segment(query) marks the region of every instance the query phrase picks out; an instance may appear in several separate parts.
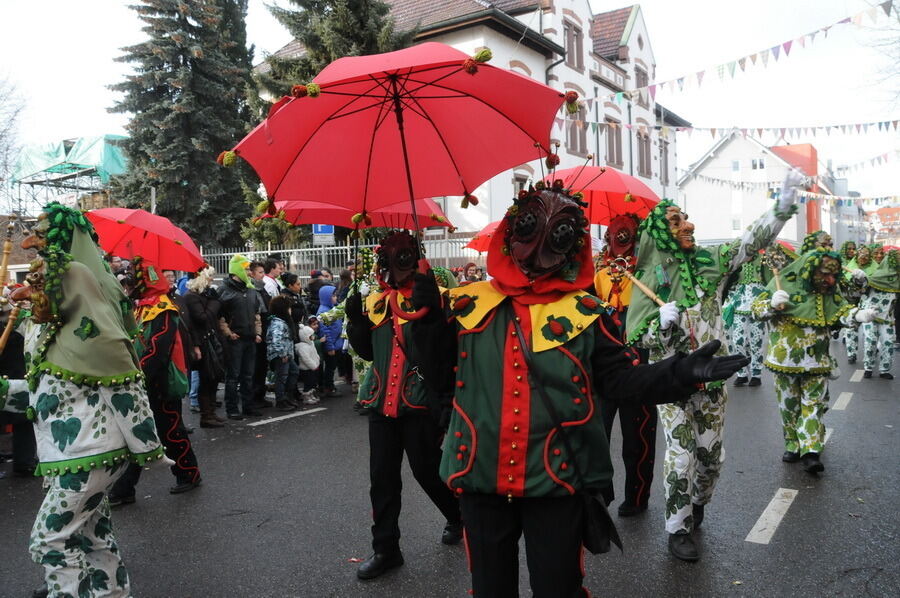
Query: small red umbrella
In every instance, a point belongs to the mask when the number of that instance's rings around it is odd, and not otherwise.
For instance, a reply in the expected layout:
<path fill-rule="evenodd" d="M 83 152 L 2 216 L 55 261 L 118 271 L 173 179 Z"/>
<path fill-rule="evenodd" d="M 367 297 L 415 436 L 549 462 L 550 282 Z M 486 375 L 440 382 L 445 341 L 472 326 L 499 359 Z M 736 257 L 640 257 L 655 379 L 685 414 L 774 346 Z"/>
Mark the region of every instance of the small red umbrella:
<path fill-rule="evenodd" d="M 471 241 L 464 246 L 467 248 L 473 249 L 479 252 L 484 252 L 488 250 L 492 237 L 501 221 L 496 221 L 490 223 L 477 233 L 474 236 Z"/>
<path fill-rule="evenodd" d="M 637 178 L 610 167 L 585 166 L 561 170 L 548 177 L 548 182 L 559 179 L 563 180 L 563 186 L 573 192 L 582 192 L 588 205 L 585 211 L 589 221 L 594 224 L 608 225 L 617 216 L 625 214 L 634 214 L 643 219 L 660 200 L 653 190 Z"/>
<path fill-rule="evenodd" d="M 206 263 L 197 246 L 187 234 L 168 219 L 139 209 L 113 208 L 103 208 L 87 212 L 86 216 L 92 223 L 98 235 L 100 247 L 107 253 L 128 259 L 138 256 L 162 269 L 189 271 L 196 271 Z"/>
<path fill-rule="evenodd" d="M 277 201 L 274 206 L 287 222 L 295 225 L 304 224 L 330 224 L 352 228 L 360 228 L 377 227 L 416 230 L 416 223 L 424 227 L 441 226 L 449 227 L 451 224 L 438 204 L 430 198 L 415 200 L 415 212 L 416 216 L 414 220 L 412 205 L 406 200 L 362 214 L 346 207 L 322 202 L 298 200 L 292 201 Z M 361 222 L 353 222 L 354 216 Z"/>

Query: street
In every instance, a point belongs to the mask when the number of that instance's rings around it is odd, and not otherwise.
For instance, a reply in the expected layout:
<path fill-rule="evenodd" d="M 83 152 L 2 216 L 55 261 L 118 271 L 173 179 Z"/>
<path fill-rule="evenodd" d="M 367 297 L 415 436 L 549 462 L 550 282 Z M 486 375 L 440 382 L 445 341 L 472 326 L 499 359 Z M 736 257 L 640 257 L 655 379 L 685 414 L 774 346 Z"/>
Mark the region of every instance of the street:
<path fill-rule="evenodd" d="M 401 544 L 407 564 L 375 580 L 363 583 L 355 578 L 357 561 L 370 555 L 367 420 L 354 412 L 348 387 L 340 397 L 271 423 L 266 420 L 284 415 L 270 408 L 264 418 L 232 423 L 225 429 L 201 429 L 194 413 L 185 418 L 196 430 L 192 436 L 204 480 L 200 489 L 179 496 L 167 493 L 174 480 L 165 467 L 146 472 L 138 486 L 137 503 L 114 509 L 113 520 L 136 597 L 150 597 L 348 597 L 465 597 L 471 588 L 463 545 L 451 547 L 439 543 L 444 522 L 406 469 Z M 625 552 L 585 557 L 586 585 L 595 596 L 855 596 L 894 597 L 900 595 L 900 466 L 900 382 L 862 378 L 861 365 L 847 366 L 841 345 L 832 342 L 832 353 L 838 355 L 843 376 L 831 384 L 824 474 L 816 478 L 804 473 L 798 464 L 782 464 L 781 428 L 770 375 L 765 372 L 761 388 L 734 388 L 730 380 L 725 438 L 726 460 L 723 474 L 698 536 L 702 559 L 694 564 L 678 561 L 667 553 L 660 465 L 665 442 L 658 432 L 657 467 L 649 511 L 630 520 L 615 517 L 616 502 L 610 507 L 625 545 Z M 28 558 L 28 534 L 42 497 L 40 480 L 7 477 L 0 482 L 0 597 L 25 597 L 42 584 L 42 569 Z M 616 431 L 611 440 L 618 495 L 622 490 L 620 444 Z M 523 548 L 521 574 L 521 595 L 529 595 Z"/>

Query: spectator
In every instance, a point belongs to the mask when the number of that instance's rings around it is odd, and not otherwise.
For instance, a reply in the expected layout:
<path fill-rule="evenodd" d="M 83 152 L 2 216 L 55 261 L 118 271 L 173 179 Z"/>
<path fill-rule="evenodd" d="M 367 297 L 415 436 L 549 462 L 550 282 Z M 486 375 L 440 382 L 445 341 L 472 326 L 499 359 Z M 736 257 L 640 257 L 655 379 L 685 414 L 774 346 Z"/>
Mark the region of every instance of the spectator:
<path fill-rule="evenodd" d="M 218 323 L 221 306 L 216 289 L 211 286 L 215 270 L 210 266 L 203 269 L 187 283 L 188 292 L 184 296 L 185 311 L 190 317 L 190 336 L 192 344 L 192 374 L 197 373 L 195 384 L 193 374 L 191 381 L 193 394 L 195 385 L 200 412 L 200 426 L 204 428 L 222 427 L 225 420 L 215 414 L 215 397 L 218 384 L 225 371 L 221 339 L 219 338 Z"/>
<path fill-rule="evenodd" d="M 289 300 L 286 296 L 278 294 L 270 303 L 269 322 L 266 341 L 268 362 L 275 375 L 275 388 L 276 408 L 282 411 L 293 411 L 297 405 L 288 397 L 288 393 L 295 388 L 299 374 L 299 369 L 294 357 L 294 341 L 292 333 L 294 323 L 289 312 L 290 306 Z"/>
<path fill-rule="evenodd" d="M 311 405 L 319 403 L 316 393 L 318 379 L 318 371 L 321 364 L 321 360 L 315 344 L 319 323 L 315 316 L 310 316 L 305 324 L 301 322 L 298 328 L 299 336 L 299 341 L 295 346 L 296 351 L 299 362 L 299 377 L 303 384 L 302 399 L 304 405 Z"/>
<path fill-rule="evenodd" d="M 163 270 L 163 274 L 169 286 L 169 291 L 170 295 L 175 289 L 176 285 L 176 273 L 172 270 Z"/>
<path fill-rule="evenodd" d="M 329 268 L 322 268 L 321 270 L 323 279 L 327 282 L 331 282 L 333 279 L 333 275 Z"/>
<path fill-rule="evenodd" d="M 240 254 L 234 254 L 229 264 L 229 275 L 222 286 L 220 296 L 221 306 L 220 329 L 226 339 L 227 357 L 225 396 L 226 410 L 229 419 L 242 420 L 246 416 L 259 416 L 263 414 L 252 406 L 252 386 L 257 344 L 262 342 L 261 314 L 264 307 L 259 294 L 255 292 L 248 274 L 249 259 Z M 240 386 L 240 398 L 238 392 Z"/>
<path fill-rule="evenodd" d="M 280 293 L 289 299 L 290 309 L 290 313 L 294 323 L 294 342 L 299 342 L 297 337 L 299 326 L 304 324 L 307 319 L 307 313 L 306 306 L 301 295 L 302 289 L 299 278 L 296 274 L 289 272 L 285 272 L 282 276 L 283 287 Z"/>
<path fill-rule="evenodd" d="M 249 273 L 255 289 L 261 298 L 264 307 L 261 313 L 261 336 L 262 340 L 258 345 L 255 359 L 252 396 L 254 409 L 263 409 L 270 405 L 265 401 L 268 366 L 266 343 L 268 323 L 268 306 L 273 296 L 265 289 L 265 265 L 258 261 L 252 261 L 249 267 Z"/>
<path fill-rule="evenodd" d="M 18 413 L 8 413 L 0 411 L 0 427 L 5 427 L 8 423 L 12 428 L 12 466 L 14 476 L 33 477 L 37 462 L 37 450 L 34 426 L 24 414 Z M 8 342 L 0 357 L 0 375 L 12 379 L 25 379 L 27 365 L 25 361 L 24 336 L 19 330 L 13 330 L 9 338 Z M 0 331 L 5 328 L 12 306 L 9 302 L 0 307 Z M 28 326 L 20 324 L 22 331 Z"/>
<path fill-rule="evenodd" d="M 339 319 L 329 324 L 320 324 L 320 334 L 323 338 L 324 348 L 324 357 L 322 391 L 322 396 L 328 398 L 340 396 L 334 385 L 334 377 L 338 356 L 343 347 L 343 339 L 340 338 L 344 321 Z M 319 288 L 319 304 L 318 313 L 324 313 L 334 307 L 336 289 L 333 285 L 327 284 Z"/>
<path fill-rule="evenodd" d="M 475 273 L 476 267 L 475 263 L 469 262 L 464 266 L 462 270 L 462 274 L 459 280 L 460 284 L 466 284 L 472 281 Z"/>
<path fill-rule="evenodd" d="M 350 290 L 353 279 L 353 271 L 346 269 L 340 272 L 337 288 L 337 304 L 345 300 Z"/>
<path fill-rule="evenodd" d="M 315 314 L 318 312 L 319 302 L 319 290 L 325 282 L 323 273 L 321 270 L 315 269 L 310 272 L 310 277 L 311 279 L 306 288 L 307 299 L 306 300 L 308 313 Z"/>
<path fill-rule="evenodd" d="M 281 288 L 278 279 L 284 271 L 282 263 L 268 257 L 264 263 L 264 275 L 262 279 L 264 287 L 270 298 L 273 298 L 279 294 Z"/>

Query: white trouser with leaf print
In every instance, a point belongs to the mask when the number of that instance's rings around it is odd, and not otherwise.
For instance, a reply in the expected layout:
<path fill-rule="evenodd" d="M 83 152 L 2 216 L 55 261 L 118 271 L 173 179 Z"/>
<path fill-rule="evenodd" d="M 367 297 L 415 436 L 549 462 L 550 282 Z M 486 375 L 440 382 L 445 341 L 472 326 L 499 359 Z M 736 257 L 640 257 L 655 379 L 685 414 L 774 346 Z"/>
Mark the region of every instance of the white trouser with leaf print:
<path fill-rule="evenodd" d="M 891 371 L 894 349 L 894 325 L 877 321 L 861 324 L 864 341 L 864 368 L 868 371 L 874 371 L 876 364 L 876 353 L 878 356 L 877 363 L 879 373 L 886 373 Z"/>
<path fill-rule="evenodd" d="M 722 437 L 727 396 L 726 391 L 722 388 L 717 390 L 694 393 L 687 402 L 658 405 L 658 409 L 667 442 L 663 473 L 666 496 L 665 518 L 667 532 L 672 533 L 693 531 L 692 504 L 704 505 L 711 500 L 724 460 Z"/>

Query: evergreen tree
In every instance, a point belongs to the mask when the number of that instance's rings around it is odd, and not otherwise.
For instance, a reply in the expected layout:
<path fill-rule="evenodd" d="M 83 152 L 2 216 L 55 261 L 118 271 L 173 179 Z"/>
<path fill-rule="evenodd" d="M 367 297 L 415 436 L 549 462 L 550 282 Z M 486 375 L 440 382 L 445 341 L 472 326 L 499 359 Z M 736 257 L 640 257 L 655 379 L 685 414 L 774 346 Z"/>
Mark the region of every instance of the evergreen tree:
<path fill-rule="evenodd" d="M 224 169 L 216 163 L 216 157 L 222 150 L 229 149 L 249 130 L 251 118 L 245 94 L 251 81 L 252 51 L 246 47 L 245 18 L 248 0 L 143 0 L 131 7 L 145 24 L 142 30 L 149 36 L 146 41 L 123 49 L 124 55 L 116 60 L 134 65 L 134 73 L 110 88 L 125 95 L 110 111 L 133 114 L 127 129 L 130 135 L 124 147 L 130 161 L 128 174 L 120 178 L 118 195 L 127 205 L 149 207 L 151 186 L 157 190 L 157 212 L 185 229 L 199 245 L 233 245 L 239 243 L 241 223 L 250 212 L 241 190 L 241 177 L 248 177 L 249 185 L 256 186 L 255 175 L 247 168 Z"/>
<path fill-rule="evenodd" d="M 313 77 L 332 61 L 342 57 L 375 54 L 401 49 L 412 44 L 417 31 L 396 32 L 389 5 L 380 0 L 291 0 L 298 10 L 270 6 L 269 9 L 276 18 L 303 46 L 302 56 L 282 58 L 271 56 L 266 59 L 271 68 L 270 72 L 256 76 L 260 84 L 266 91 L 277 97 L 288 94 L 292 85 L 311 81 Z"/>

